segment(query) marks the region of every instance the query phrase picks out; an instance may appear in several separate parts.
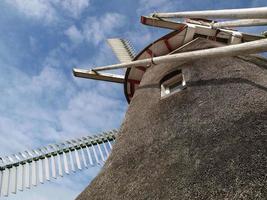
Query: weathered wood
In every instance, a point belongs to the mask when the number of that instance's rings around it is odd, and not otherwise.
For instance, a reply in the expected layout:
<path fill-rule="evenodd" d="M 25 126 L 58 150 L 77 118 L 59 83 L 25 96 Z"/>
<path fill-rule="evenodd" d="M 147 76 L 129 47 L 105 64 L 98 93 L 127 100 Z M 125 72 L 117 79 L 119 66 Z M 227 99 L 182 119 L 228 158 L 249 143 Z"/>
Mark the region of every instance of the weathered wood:
<path fill-rule="evenodd" d="M 106 81 L 110 82 L 119 83 L 124 83 L 124 76 L 120 75 L 111 74 L 107 73 L 97 73 L 91 70 L 78 69 L 74 68 L 73 71 L 74 76 L 84 78 L 98 80 Z"/>
<path fill-rule="evenodd" d="M 179 30 L 185 26 L 187 25 L 184 23 L 179 23 L 172 21 L 156 18 L 155 17 L 141 16 L 141 23 L 145 25 L 150 26 L 156 27 L 165 28 L 173 30 Z"/>
<path fill-rule="evenodd" d="M 211 25 L 214 28 L 231 27 L 240 27 L 257 26 L 263 26 L 267 25 L 267 19 L 243 19 L 239 20 L 228 21 L 218 22 Z"/>
<path fill-rule="evenodd" d="M 192 11 L 182 12 L 159 13 L 154 13 L 150 14 L 154 17 L 165 18 L 218 18 L 239 19 L 249 19 L 253 18 L 254 19 L 259 18 L 263 18 L 267 19 L 267 7 L 260 7 L 256 8 L 251 8 L 235 9 L 215 10 Z"/>
<path fill-rule="evenodd" d="M 94 71 L 99 71 L 119 69 L 124 68 L 128 68 L 147 65 L 148 66 L 149 66 L 153 63 L 154 65 L 166 63 L 177 62 L 186 62 L 204 58 L 209 59 L 207 58 L 225 57 L 230 56 L 245 55 L 263 52 L 267 51 L 267 39 L 261 39 L 263 40 L 259 40 L 245 43 L 226 46 L 209 49 L 201 50 L 170 55 L 160 56 L 153 58 L 153 62 L 151 58 L 124 63 L 105 66 L 92 69 Z"/>

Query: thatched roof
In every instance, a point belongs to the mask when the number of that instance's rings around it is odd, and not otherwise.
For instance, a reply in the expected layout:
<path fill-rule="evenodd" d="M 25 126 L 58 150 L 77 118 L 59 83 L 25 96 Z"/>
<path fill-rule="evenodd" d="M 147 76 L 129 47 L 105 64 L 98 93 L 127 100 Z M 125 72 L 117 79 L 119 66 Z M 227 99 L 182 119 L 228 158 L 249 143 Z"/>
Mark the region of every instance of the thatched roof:
<path fill-rule="evenodd" d="M 112 153 L 101 172 L 79 196 L 77 200 L 94 199 L 111 199 L 115 200 L 124 199 L 246 199 L 264 199 L 267 195 L 266 169 L 267 163 L 266 140 L 267 126 L 267 63 L 265 59 L 251 56 L 237 57 L 201 60 L 191 63 L 183 64 L 183 71 L 187 84 L 187 89 L 163 99 L 160 96 L 159 81 L 165 74 L 176 66 L 164 66 L 158 65 L 148 69 L 144 75 L 142 81 L 131 102 Z M 209 47 L 213 45 L 205 40 L 201 47 Z"/>

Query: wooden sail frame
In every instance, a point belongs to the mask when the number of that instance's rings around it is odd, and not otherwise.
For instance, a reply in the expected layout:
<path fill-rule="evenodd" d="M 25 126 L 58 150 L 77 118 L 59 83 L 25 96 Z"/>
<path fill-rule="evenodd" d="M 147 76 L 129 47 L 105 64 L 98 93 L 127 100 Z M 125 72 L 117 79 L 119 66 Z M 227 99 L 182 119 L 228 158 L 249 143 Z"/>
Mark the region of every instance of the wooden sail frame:
<path fill-rule="evenodd" d="M 11 193 L 15 194 L 19 191 L 23 191 L 27 188 L 30 189 L 38 185 L 59 177 L 62 177 L 78 170 L 81 170 L 98 165 L 102 165 L 108 157 L 112 149 L 112 145 L 115 140 L 118 130 L 113 130 L 101 134 L 68 140 L 67 141 L 56 144 L 49 145 L 35 150 L 26 151 L 0 158 L 0 197 L 3 196 L 8 197 Z"/>
<path fill-rule="evenodd" d="M 256 7 L 254 8 L 245 8 L 233 9 L 213 10 L 192 11 L 180 12 L 159 13 L 152 13 L 151 16 L 161 18 L 212 18 L 235 19 L 267 19 L 267 7 Z"/>
<path fill-rule="evenodd" d="M 82 71 L 78 69 L 74 69 L 74 75 L 80 77 L 113 82 L 118 83 L 124 83 L 124 92 L 127 100 L 129 103 L 135 91 L 138 87 L 145 72 L 148 67 L 164 62 L 174 62 L 173 58 L 175 57 L 179 60 L 186 61 L 188 56 L 191 60 L 199 58 L 196 53 L 205 57 L 204 54 L 208 57 L 214 57 L 218 54 L 215 52 L 222 50 L 223 55 L 236 55 L 246 53 L 242 50 L 236 50 L 239 46 L 233 46 L 243 43 L 256 41 L 253 43 L 249 43 L 241 47 L 249 50 L 245 52 L 257 53 L 262 51 L 266 51 L 265 45 L 266 41 L 264 35 L 254 35 L 240 32 L 229 28 L 230 27 L 267 25 L 266 13 L 267 7 L 261 7 L 263 8 L 243 9 L 236 9 L 212 11 L 205 11 L 181 12 L 174 16 L 165 13 L 155 13 L 149 16 L 141 16 L 141 23 L 148 26 L 163 28 L 174 30 L 155 41 L 150 44 L 137 54 L 131 61 L 118 64 L 99 67 L 94 67 L 92 70 Z M 199 37 L 208 39 L 209 40 L 214 40 L 225 45 L 230 45 L 233 47 L 226 48 L 229 53 L 224 52 L 224 48 L 216 50 L 206 50 L 194 52 L 190 52 L 179 55 L 171 55 L 173 51 L 177 49 Z M 111 74 L 103 74 L 99 71 L 117 69 L 121 69 L 122 68 L 127 68 L 127 70 L 124 77 Z M 207 17 L 214 18 L 216 15 L 219 18 L 232 18 L 237 20 L 221 22 L 217 22 L 212 20 L 200 19 L 195 19 L 196 17 Z M 188 19 L 184 22 L 179 22 L 167 19 L 168 18 L 175 18 L 178 17 L 193 17 L 193 19 Z M 119 47 L 119 51 L 115 52 L 117 56 L 121 54 Z M 263 40 L 257 43 L 256 40 Z M 251 18 L 252 17 L 259 17 L 257 18 Z M 171 17 L 165 17 L 167 15 Z M 214 56 L 212 55 L 214 51 Z"/>

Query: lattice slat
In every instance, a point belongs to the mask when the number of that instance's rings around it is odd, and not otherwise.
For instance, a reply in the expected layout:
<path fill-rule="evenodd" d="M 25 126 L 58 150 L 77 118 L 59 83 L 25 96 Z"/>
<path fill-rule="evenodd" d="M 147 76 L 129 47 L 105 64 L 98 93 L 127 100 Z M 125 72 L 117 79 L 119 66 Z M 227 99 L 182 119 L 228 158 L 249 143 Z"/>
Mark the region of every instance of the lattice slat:
<path fill-rule="evenodd" d="M 115 139 L 117 131 L 115 130 L 96 136 L 89 136 L 64 142 L 65 143 L 56 144 L 34 150 L 22 152 L 4 158 L 0 158 L 0 196 L 7 196 L 11 193 L 15 194 L 19 191 L 23 191 L 26 188 L 31 188 L 50 180 L 66 174 L 70 174 L 70 171 L 74 173 L 78 170 L 82 170 L 95 165 L 104 163 L 108 156 L 112 148 L 112 143 Z M 106 142 L 109 146 L 107 148 Z"/>

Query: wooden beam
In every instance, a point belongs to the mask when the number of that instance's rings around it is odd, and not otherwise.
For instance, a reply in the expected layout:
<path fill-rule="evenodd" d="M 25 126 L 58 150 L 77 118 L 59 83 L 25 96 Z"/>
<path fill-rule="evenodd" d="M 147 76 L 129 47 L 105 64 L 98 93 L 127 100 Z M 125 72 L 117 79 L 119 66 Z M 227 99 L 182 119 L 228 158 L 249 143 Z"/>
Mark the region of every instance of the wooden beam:
<path fill-rule="evenodd" d="M 210 25 L 214 28 L 233 27 L 240 27 L 257 26 L 263 26 L 267 25 L 267 19 L 240 19 L 242 20 L 225 21 L 221 22 L 217 22 L 213 24 Z"/>
<path fill-rule="evenodd" d="M 223 29 L 224 28 L 219 28 L 217 27 L 224 26 L 225 26 L 225 24 L 223 25 L 224 22 L 220 22 L 212 24 L 211 22 L 207 22 L 199 20 L 188 19 L 187 18 L 186 23 L 179 23 L 168 20 L 161 19 L 152 17 L 142 16 L 141 19 L 141 23 L 145 25 L 162 28 L 165 28 L 173 30 L 179 30 L 185 26 L 187 23 L 192 24 L 197 27 L 197 31 L 199 32 L 201 30 L 208 29 L 212 30 L 219 29 L 220 31 L 225 33 L 231 37 L 233 30 Z M 265 37 L 261 35 L 254 35 L 250 34 L 242 33 L 243 39 L 246 42 L 262 39 L 266 38 Z M 263 23 L 267 22 L 267 20 L 263 19 L 255 19 L 252 23 Z M 234 20 L 233 23 L 242 23 L 243 27 L 245 22 L 249 23 L 251 21 L 238 20 Z M 227 24 L 231 22 L 229 21 L 228 20 Z M 207 30 L 206 33 L 208 33 Z"/>
<path fill-rule="evenodd" d="M 115 69 L 126 68 L 130 68 L 140 66 L 148 66 L 148 67 L 152 64 L 158 64 L 176 62 L 186 62 L 193 61 L 199 59 L 206 59 L 220 57 L 234 56 L 243 55 L 253 54 L 255 53 L 266 52 L 267 50 L 267 39 L 262 39 L 260 40 L 232 45 L 220 47 L 209 49 L 199 50 L 188 52 L 180 53 L 172 55 L 169 55 L 159 56 L 152 59 L 152 58 L 145 59 L 133 61 L 131 62 L 111 65 L 94 68 L 93 71 L 113 70 Z"/>
<path fill-rule="evenodd" d="M 101 73 L 95 72 L 91 70 L 87 70 L 74 68 L 73 71 L 74 76 L 84 78 L 98 80 L 111 82 L 118 83 L 124 83 L 124 76 L 120 75 L 118 75 L 107 73 Z"/>
<path fill-rule="evenodd" d="M 231 19 L 259 19 L 257 18 L 267 19 L 267 7 L 259 7 L 257 8 L 253 8 L 235 9 L 215 10 L 194 11 L 182 12 L 161 13 L 152 13 L 151 15 L 152 17 L 165 18 L 211 18 L 216 19 L 220 18 Z"/>
<path fill-rule="evenodd" d="M 165 28 L 173 30 L 179 30 L 185 26 L 187 24 L 174 22 L 173 21 L 165 20 L 153 17 L 141 16 L 141 23 L 145 25 L 156 27 Z"/>

